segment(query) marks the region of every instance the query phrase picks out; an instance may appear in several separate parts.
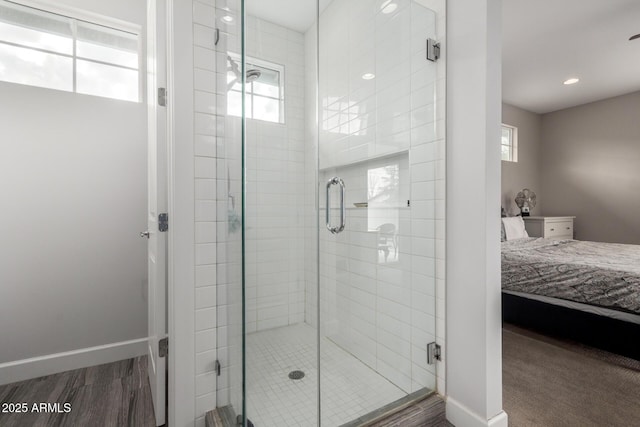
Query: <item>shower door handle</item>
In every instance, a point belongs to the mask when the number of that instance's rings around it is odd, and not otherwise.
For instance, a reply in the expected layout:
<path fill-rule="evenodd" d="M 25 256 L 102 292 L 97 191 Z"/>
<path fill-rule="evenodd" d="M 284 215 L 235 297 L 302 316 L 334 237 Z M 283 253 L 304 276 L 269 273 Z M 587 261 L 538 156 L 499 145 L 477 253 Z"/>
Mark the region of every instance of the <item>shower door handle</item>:
<path fill-rule="evenodd" d="M 326 187 L 326 226 L 329 231 L 333 234 L 337 234 L 343 231 L 345 227 L 346 216 L 345 193 L 345 186 L 344 181 L 340 178 L 336 176 L 332 178 L 327 182 Z M 330 222 L 330 190 L 331 186 L 337 184 L 340 186 L 340 224 L 334 228 Z"/>

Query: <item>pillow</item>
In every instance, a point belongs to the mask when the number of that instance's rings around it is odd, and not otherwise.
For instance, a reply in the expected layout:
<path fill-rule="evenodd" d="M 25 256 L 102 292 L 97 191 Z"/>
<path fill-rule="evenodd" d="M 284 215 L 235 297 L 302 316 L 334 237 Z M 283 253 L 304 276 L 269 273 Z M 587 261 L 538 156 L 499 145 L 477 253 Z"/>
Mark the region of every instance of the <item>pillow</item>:
<path fill-rule="evenodd" d="M 524 222 L 521 216 L 513 217 L 502 218 L 502 223 L 505 231 L 506 241 L 529 237 L 526 231 Z"/>

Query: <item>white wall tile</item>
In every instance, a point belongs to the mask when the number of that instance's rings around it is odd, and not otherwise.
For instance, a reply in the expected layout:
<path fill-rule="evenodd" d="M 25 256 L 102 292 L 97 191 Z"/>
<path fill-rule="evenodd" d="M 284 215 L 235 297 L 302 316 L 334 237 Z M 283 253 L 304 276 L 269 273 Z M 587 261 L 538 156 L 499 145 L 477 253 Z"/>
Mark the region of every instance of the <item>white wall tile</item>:
<path fill-rule="evenodd" d="M 216 200 L 216 181 L 213 179 L 195 179 L 195 196 L 197 200 Z"/>
<path fill-rule="evenodd" d="M 196 309 L 195 318 L 195 323 L 196 331 L 200 331 L 216 327 L 216 315 L 217 311 L 216 307 L 209 307 L 211 308 L 200 309 Z"/>
<path fill-rule="evenodd" d="M 196 416 L 201 416 L 205 414 L 213 408 L 215 408 L 216 402 L 216 393 L 212 392 L 201 396 L 196 396 Z M 196 384 L 198 380 L 198 377 L 196 377 Z"/>
<path fill-rule="evenodd" d="M 217 290 L 216 286 L 209 286 L 205 287 L 200 287 L 196 288 L 196 292 L 195 296 L 196 300 L 196 309 L 211 308 L 216 307 L 216 300 Z M 215 324 L 212 326 L 216 326 Z"/>
<path fill-rule="evenodd" d="M 217 265 L 214 264 L 210 265 L 200 265 L 196 266 L 195 271 L 195 283 L 196 287 L 203 286 L 211 286 L 217 284 Z"/>
<path fill-rule="evenodd" d="M 208 394 L 214 393 L 216 390 L 216 375 L 215 371 L 210 373 L 204 374 L 196 376 L 196 396 L 202 396 Z M 204 411 L 208 411 L 209 409 L 204 408 Z"/>
<path fill-rule="evenodd" d="M 196 243 L 215 243 L 217 239 L 217 226 L 216 222 L 197 222 L 195 225 Z"/>
<path fill-rule="evenodd" d="M 193 32 L 194 40 L 194 45 L 211 49 L 215 49 L 215 32 L 214 28 L 201 25 L 197 24 L 194 24 L 194 34 Z"/>
<path fill-rule="evenodd" d="M 216 349 L 215 350 L 207 351 L 195 354 L 196 362 L 196 375 L 204 374 L 210 372 L 215 372 L 215 364 L 217 353 Z"/>
<path fill-rule="evenodd" d="M 210 158 L 206 157 L 195 157 L 195 178 L 216 178 L 216 163 L 215 159 Z"/>
<path fill-rule="evenodd" d="M 217 342 L 217 333 L 216 329 L 210 329 L 208 330 L 200 331 L 196 333 L 195 337 L 196 353 L 200 353 L 209 351 L 216 350 Z"/>
<path fill-rule="evenodd" d="M 216 24 L 215 8 L 209 5 L 202 3 L 198 1 L 193 1 L 193 11 L 194 23 L 201 24 L 207 26 L 211 28 L 215 28 Z"/>
<path fill-rule="evenodd" d="M 217 206 L 215 200 L 196 200 L 195 205 L 195 217 L 196 221 L 216 221 L 216 214 Z M 200 238 L 205 237 L 205 241 L 207 241 L 205 236 L 199 236 Z M 196 242 L 201 244 L 202 242 Z"/>
<path fill-rule="evenodd" d="M 205 48 L 198 46 L 194 46 L 194 67 L 212 71 L 216 71 L 216 56 L 215 51 Z"/>
<path fill-rule="evenodd" d="M 213 114 L 217 114 L 217 100 L 218 96 L 214 93 L 196 90 L 195 92 L 194 103 L 195 111 L 204 113 Z"/>
<path fill-rule="evenodd" d="M 217 260 L 217 251 L 216 244 L 208 244 L 196 244 L 195 251 L 195 261 L 197 266 L 208 264 L 215 264 Z"/>
<path fill-rule="evenodd" d="M 195 116 L 195 133 L 201 135 L 215 136 L 217 132 L 217 121 L 216 116 L 208 114 L 196 113 Z"/>
<path fill-rule="evenodd" d="M 217 76 L 214 72 L 202 69 L 196 68 L 194 71 L 194 86 L 196 90 L 209 92 L 214 93 L 216 92 L 217 82 Z"/>

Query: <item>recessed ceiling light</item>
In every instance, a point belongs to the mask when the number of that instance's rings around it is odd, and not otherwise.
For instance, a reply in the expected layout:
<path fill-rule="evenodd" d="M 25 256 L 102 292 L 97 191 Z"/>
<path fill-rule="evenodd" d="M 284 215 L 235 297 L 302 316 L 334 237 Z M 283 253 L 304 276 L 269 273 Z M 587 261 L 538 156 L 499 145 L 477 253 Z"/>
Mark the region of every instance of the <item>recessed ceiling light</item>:
<path fill-rule="evenodd" d="M 397 9 L 397 4 L 391 1 L 392 0 L 387 0 L 382 4 L 380 10 L 381 8 L 382 13 L 387 14 L 389 14 L 393 12 Z"/>
<path fill-rule="evenodd" d="M 369 80 L 373 79 L 375 78 L 375 74 L 371 73 L 366 73 L 362 75 L 362 79 Z"/>
<path fill-rule="evenodd" d="M 565 85 L 571 85 L 579 82 L 579 79 L 577 78 L 571 78 L 566 80 L 562 83 Z"/>
<path fill-rule="evenodd" d="M 226 15 L 221 18 L 224 22 L 230 23 L 234 21 L 234 19 L 233 17 L 229 15 Z"/>

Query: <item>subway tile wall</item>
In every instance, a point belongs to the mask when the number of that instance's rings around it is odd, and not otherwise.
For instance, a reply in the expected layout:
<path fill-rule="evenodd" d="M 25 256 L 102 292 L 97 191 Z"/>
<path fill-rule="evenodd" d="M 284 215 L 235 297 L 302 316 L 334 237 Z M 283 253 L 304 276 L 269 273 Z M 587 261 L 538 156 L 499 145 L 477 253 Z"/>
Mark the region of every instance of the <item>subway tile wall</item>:
<path fill-rule="evenodd" d="M 304 227 L 303 208 L 305 191 L 303 183 L 305 142 L 304 137 L 304 38 L 303 34 L 249 15 L 246 20 L 246 50 L 247 60 L 256 59 L 284 67 L 284 123 L 276 123 L 248 118 L 246 127 L 247 149 L 247 235 L 246 252 L 247 268 L 246 303 L 247 333 L 304 322 Z"/>
<path fill-rule="evenodd" d="M 241 385 L 242 292 L 241 271 L 241 119 L 227 114 L 227 72 L 229 57 L 237 58 L 240 52 L 239 1 L 194 1 L 194 45 L 195 113 L 196 225 L 196 396 L 197 424 L 203 426 L 206 410 L 230 404 L 239 412 L 242 406 Z M 246 238 L 247 296 L 246 327 L 248 333 L 304 321 L 304 264 L 302 207 L 305 193 L 301 179 L 304 168 L 304 35 L 249 16 L 246 20 L 247 56 L 285 66 L 285 124 L 279 124 L 247 119 L 247 199 Z M 221 376 L 217 377 L 214 372 L 216 359 L 222 364 Z M 218 45 L 215 44 L 215 28 L 220 29 Z"/>
<path fill-rule="evenodd" d="M 193 0 L 194 70 L 194 104 L 195 230 L 195 285 L 196 311 L 195 315 L 196 409 L 196 426 L 204 426 L 204 414 L 217 406 L 232 404 L 237 408 L 241 407 L 241 361 L 242 315 L 240 206 L 241 188 L 241 123 L 239 118 L 227 115 L 227 55 L 239 53 L 240 41 L 239 0 Z M 222 365 L 221 376 L 215 373 L 217 359 Z M 216 27 L 221 31 L 216 45 Z M 228 16 L 231 20 L 221 19 Z"/>

